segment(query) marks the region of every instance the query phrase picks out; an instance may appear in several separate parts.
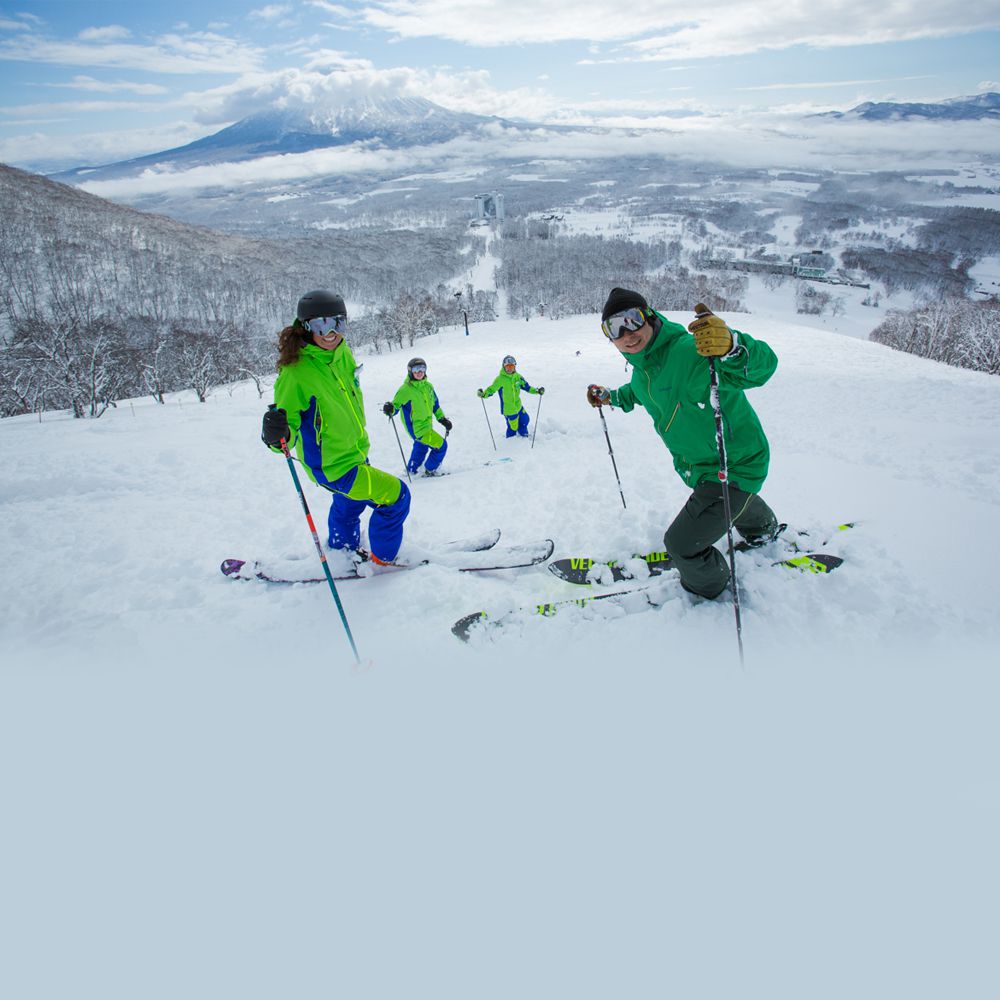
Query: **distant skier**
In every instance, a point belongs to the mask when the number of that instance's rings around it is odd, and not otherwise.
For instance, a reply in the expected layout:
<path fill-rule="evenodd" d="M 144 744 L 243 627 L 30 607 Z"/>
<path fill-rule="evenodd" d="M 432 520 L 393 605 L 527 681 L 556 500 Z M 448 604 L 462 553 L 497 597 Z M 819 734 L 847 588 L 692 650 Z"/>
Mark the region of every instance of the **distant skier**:
<path fill-rule="evenodd" d="M 516 359 L 508 354 L 503 360 L 500 372 L 487 389 L 477 389 L 477 395 L 482 398 L 489 397 L 499 391 L 501 412 L 507 422 L 506 437 L 511 438 L 515 436 L 528 437 L 527 428 L 530 420 L 521 403 L 520 393 L 522 389 L 531 394 L 544 394 L 544 387 L 533 388 L 516 369 Z"/>
<path fill-rule="evenodd" d="M 715 358 L 723 416 L 733 525 L 750 545 L 763 545 L 774 537 L 778 522 L 771 508 L 757 495 L 769 470 L 769 446 L 758 418 L 746 398 L 743 390 L 763 385 L 777 368 L 777 357 L 767 344 L 739 331 L 731 331 L 723 320 L 706 310 L 686 330 L 651 309 L 640 293 L 616 287 L 610 293 L 602 313 L 602 330 L 633 367 L 631 381 L 615 390 L 591 384 L 586 391 L 591 406 L 612 405 L 630 412 L 638 402 L 649 412 L 656 430 L 673 457 L 674 468 L 693 492 L 664 535 L 664 546 L 679 571 L 682 587 L 691 593 L 708 598 L 718 597 L 729 583 L 730 571 L 726 559 L 713 544 L 727 534 L 714 415 L 709 392 L 709 358 Z"/>
<path fill-rule="evenodd" d="M 452 428 L 452 422 L 444 414 L 433 386 L 426 378 L 427 366 L 423 358 L 413 358 L 408 362 L 406 379 L 396 393 L 392 401 L 383 404 L 383 412 L 391 418 L 396 412 L 401 412 L 404 425 L 414 443 L 407 465 L 408 472 L 415 474 L 426 460 L 424 475 L 431 476 L 444 474 L 438 471 L 447 451 L 447 440 L 434 430 L 432 421 L 435 417 L 448 433 Z"/>
<path fill-rule="evenodd" d="M 279 333 L 278 377 L 273 390 L 276 409 L 267 410 L 262 421 L 262 440 L 277 452 L 283 439 L 294 450 L 313 482 L 334 494 L 328 518 L 328 545 L 355 553 L 360 547 L 360 517 L 365 508 L 373 508 L 368 527 L 371 560 L 382 565 L 392 563 L 398 553 L 410 504 L 410 491 L 401 480 L 368 464 L 369 443 L 357 363 L 344 337 L 347 327 L 346 307 L 341 295 L 319 290 L 306 293 L 298 300 L 296 320 Z"/>

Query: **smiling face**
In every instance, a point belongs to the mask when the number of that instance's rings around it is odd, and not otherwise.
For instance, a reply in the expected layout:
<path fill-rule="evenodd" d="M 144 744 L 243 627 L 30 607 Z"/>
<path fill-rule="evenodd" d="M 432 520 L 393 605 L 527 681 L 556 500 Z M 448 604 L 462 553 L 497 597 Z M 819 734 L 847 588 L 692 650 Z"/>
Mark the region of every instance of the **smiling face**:
<path fill-rule="evenodd" d="M 653 335 L 653 329 L 648 320 L 638 330 L 627 330 L 616 340 L 612 341 L 621 353 L 628 355 L 640 352 L 647 346 Z"/>
<path fill-rule="evenodd" d="M 337 348 L 344 339 L 341 334 L 332 331 L 327 335 L 320 335 L 314 332 L 311 332 L 313 343 L 317 346 L 325 350 L 333 350 Z"/>

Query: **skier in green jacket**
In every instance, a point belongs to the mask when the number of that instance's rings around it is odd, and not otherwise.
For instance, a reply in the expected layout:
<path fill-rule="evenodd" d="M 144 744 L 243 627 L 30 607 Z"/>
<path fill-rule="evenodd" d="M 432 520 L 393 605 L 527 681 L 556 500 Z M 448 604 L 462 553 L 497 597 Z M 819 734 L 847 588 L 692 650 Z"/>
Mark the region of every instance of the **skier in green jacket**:
<path fill-rule="evenodd" d="M 392 563 L 399 551 L 410 503 L 410 492 L 401 479 L 372 467 L 368 461 L 369 442 L 357 364 L 344 336 L 347 328 L 346 308 L 342 296 L 318 289 L 300 297 L 295 321 L 279 333 L 278 377 L 274 387 L 275 409 L 269 409 L 263 418 L 262 441 L 276 452 L 284 441 L 296 454 L 312 481 L 333 494 L 328 520 L 328 545 L 357 554 L 360 544 L 360 517 L 365 508 L 372 508 L 368 531 L 371 560 L 381 565 Z"/>
<path fill-rule="evenodd" d="M 424 476 L 432 476 L 445 474 L 438 471 L 447 451 L 447 440 L 433 429 L 433 418 L 437 419 L 448 434 L 452 428 L 452 423 L 444 414 L 433 386 L 426 378 L 427 366 L 423 358 L 413 358 L 408 362 L 406 379 L 397 391 L 392 401 L 383 404 L 383 412 L 391 418 L 397 411 L 402 413 L 404 426 L 414 442 L 407 468 L 409 472 L 415 474 L 426 459 Z"/>
<path fill-rule="evenodd" d="M 498 391 L 500 395 L 501 411 L 506 421 L 506 437 L 510 438 L 515 436 L 528 437 L 527 429 L 530 419 L 521 402 L 520 393 L 522 389 L 531 394 L 544 394 L 544 387 L 532 387 L 516 369 L 516 359 L 509 355 L 504 357 L 500 372 L 488 388 L 477 390 L 477 395 L 482 398 L 491 396 Z"/>
<path fill-rule="evenodd" d="M 779 522 L 770 508 L 758 494 L 769 470 L 769 445 L 757 416 L 743 390 L 763 385 L 777 368 L 777 357 L 767 344 L 739 331 L 731 331 L 723 320 L 699 306 L 699 316 L 686 330 L 651 309 L 639 292 L 614 287 L 602 311 L 602 330 L 633 368 L 630 382 L 616 389 L 591 384 L 586 391 L 591 406 L 611 405 L 629 413 L 637 403 L 646 409 L 671 455 L 676 472 L 693 492 L 664 535 L 664 544 L 686 590 L 706 598 L 718 597 L 729 583 L 730 571 L 726 560 L 714 544 L 727 533 L 713 408 L 710 400 L 709 358 L 715 358 L 724 428 L 733 525 L 749 545 L 763 545 L 775 536 Z"/>

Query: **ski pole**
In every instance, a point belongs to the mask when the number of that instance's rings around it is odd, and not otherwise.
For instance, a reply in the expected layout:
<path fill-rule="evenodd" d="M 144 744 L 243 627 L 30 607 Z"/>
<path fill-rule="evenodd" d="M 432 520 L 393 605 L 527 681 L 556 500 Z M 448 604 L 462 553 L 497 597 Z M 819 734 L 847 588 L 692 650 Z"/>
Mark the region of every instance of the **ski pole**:
<path fill-rule="evenodd" d="M 724 514 L 726 520 L 733 603 L 736 625 L 741 667 L 745 665 L 741 625 L 741 614 L 736 567 L 729 488 L 727 457 L 724 440 L 724 427 L 719 392 L 718 375 L 714 357 L 709 359 L 710 381 L 710 397 L 715 419 L 716 438 L 719 455 L 720 465 L 718 476 L 722 486 Z"/>
<path fill-rule="evenodd" d="M 614 456 L 602 407 L 598 406 L 597 409 L 601 419 L 610 455 L 623 504 L 623 508 L 627 509 L 618 471 Z"/>
<path fill-rule="evenodd" d="M 412 483 L 412 479 L 410 473 L 405 457 L 400 438 L 394 420 L 394 415 L 390 415 L 390 421 L 393 427 L 403 462 L 408 481 Z"/>
<path fill-rule="evenodd" d="M 489 420 L 487 410 L 486 412 L 485 399 L 482 397 L 480 397 L 483 406 L 484 414 L 495 452 L 497 448 Z"/>
<path fill-rule="evenodd" d="M 285 457 L 309 527 L 318 554 L 348 639 L 355 656 L 357 664 L 361 666 L 361 659 L 332 575 L 310 511 L 286 441 L 281 438 L 280 447 Z M 270 409 L 275 409 L 275 404 L 271 404 Z"/>
<path fill-rule="evenodd" d="M 539 414 L 543 395 L 539 394 L 538 406 L 536 411 L 536 415 L 535 428 L 532 434 L 531 445 L 531 449 L 533 449 L 535 438 L 535 434 L 537 433 L 538 419 Z"/>

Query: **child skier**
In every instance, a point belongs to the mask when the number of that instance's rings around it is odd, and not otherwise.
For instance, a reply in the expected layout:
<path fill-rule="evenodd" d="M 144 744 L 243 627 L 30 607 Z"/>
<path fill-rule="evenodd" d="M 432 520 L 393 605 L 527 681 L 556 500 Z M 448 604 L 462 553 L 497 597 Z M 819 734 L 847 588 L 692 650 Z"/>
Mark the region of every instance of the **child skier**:
<path fill-rule="evenodd" d="M 544 395 L 544 387 L 533 388 L 516 369 L 516 359 L 508 354 L 503 360 L 500 372 L 487 389 L 477 389 L 477 395 L 481 398 L 488 397 L 499 391 L 500 397 L 501 411 L 507 423 L 506 437 L 510 438 L 515 436 L 528 437 L 529 416 L 522 406 L 520 395 L 522 389 L 532 394 Z"/>
<path fill-rule="evenodd" d="M 448 433 L 452 428 L 452 423 L 444 414 L 433 386 L 426 378 L 427 366 L 423 358 L 413 358 L 408 362 L 406 379 L 395 394 L 392 402 L 386 402 L 383 406 L 383 412 L 391 418 L 396 412 L 401 412 L 404 425 L 414 444 L 407 466 L 408 471 L 415 474 L 426 459 L 424 476 L 432 476 L 445 474 L 438 471 L 447 451 L 447 441 L 432 428 L 432 418 L 436 418 Z"/>

